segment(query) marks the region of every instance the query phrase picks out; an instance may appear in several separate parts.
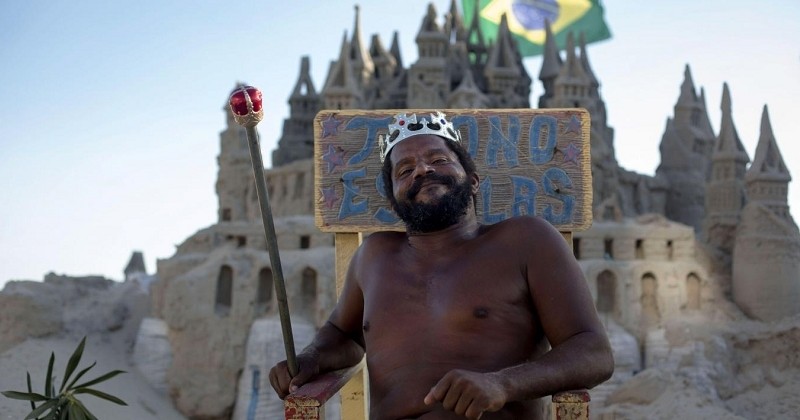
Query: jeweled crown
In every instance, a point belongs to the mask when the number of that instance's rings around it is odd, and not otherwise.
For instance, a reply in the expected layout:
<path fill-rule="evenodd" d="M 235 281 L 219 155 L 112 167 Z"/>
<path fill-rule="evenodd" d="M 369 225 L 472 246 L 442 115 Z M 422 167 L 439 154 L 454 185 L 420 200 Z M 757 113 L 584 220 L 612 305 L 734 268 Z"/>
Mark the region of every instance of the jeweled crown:
<path fill-rule="evenodd" d="M 448 140 L 460 143 L 461 139 L 460 134 L 454 127 L 452 123 L 446 119 L 446 115 L 439 110 L 434 113 L 430 113 L 429 117 L 423 116 L 418 120 L 416 113 L 409 116 L 404 113 L 396 115 L 393 122 L 388 125 L 388 138 L 381 135 L 378 136 L 378 140 L 380 149 L 380 159 L 382 163 L 390 151 L 395 145 L 408 138 L 419 135 L 428 134 L 436 135 Z"/>

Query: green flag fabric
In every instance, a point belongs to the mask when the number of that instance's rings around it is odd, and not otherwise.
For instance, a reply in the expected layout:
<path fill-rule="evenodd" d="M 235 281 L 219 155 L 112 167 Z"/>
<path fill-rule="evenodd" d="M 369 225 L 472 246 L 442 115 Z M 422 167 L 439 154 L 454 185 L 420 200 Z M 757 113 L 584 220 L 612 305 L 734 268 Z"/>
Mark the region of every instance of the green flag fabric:
<path fill-rule="evenodd" d="M 611 35 L 603 17 L 603 9 L 598 0 L 462 0 L 465 22 L 468 28 L 474 16 L 474 10 L 477 5 L 480 29 L 487 42 L 492 40 L 496 37 L 503 13 L 507 16 L 509 30 L 516 39 L 523 56 L 542 55 L 545 41 L 545 22 L 549 21 L 559 49 L 565 49 L 567 34 L 573 32 L 576 38 L 583 32 L 587 43 L 609 39 Z"/>

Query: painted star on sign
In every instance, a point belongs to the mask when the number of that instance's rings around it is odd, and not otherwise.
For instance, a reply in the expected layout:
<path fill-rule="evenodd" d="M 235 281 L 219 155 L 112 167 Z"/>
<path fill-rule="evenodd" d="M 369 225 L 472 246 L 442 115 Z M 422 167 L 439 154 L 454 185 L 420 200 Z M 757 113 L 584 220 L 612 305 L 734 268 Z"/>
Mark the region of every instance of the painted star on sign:
<path fill-rule="evenodd" d="M 332 113 L 329 117 L 321 122 L 323 130 L 322 136 L 323 138 L 331 136 L 336 136 L 338 133 L 338 127 L 343 123 L 335 118 Z"/>
<path fill-rule="evenodd" d="M 566 126 L 564 134 L 573 133 L 580 135 L 582 130 L 582 125 L 580 120 L 576 115 L 572 115 L 569 121 Z"/>
<path fill-rule="evenodd" d="M 327 163 L 328 174 L 332 173 L 334 169 L 338 166 L 344 166 L 345 164 L 344 160 L 345 150 L 339 146 L 333 147 L 335 146 L 329 144 L 328 149 L 322 156 L 323 161 Z"/>
<path fill-rule="evenodd" d="M 576 146 L 572 141 L 563 152 L 564 156 L 563 161 L 566 162 L 571 162 L 579 166 L 578 160 L 581 152 L 581 149 Z"/>
<path fill-rule="evenodd" d="M 334 186 L 329 186 L 331 187 L 321 188 L 322 197 L 321 201 L 325 206 L 328 210 L 333 209 L 336 202 L 340 200 Z"/>

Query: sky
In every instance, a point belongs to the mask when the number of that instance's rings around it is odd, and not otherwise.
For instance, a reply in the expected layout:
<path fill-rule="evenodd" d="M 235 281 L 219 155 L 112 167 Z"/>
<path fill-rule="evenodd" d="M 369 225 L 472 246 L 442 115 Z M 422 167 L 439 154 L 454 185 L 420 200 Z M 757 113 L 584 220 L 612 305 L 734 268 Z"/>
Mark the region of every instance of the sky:
<path fill-rule="evenodd" d="M 48 271 L 75 276 L 100 275 L 119 281 L 133 251 L 143 251 L 148 272 L 155 272 L 157 260 L 171 257 L 182 240 L 217 221 L 217 198 L 214 190 L 220 134 L 225 128 L 224 104 L 238 80 L 260 87 L 264 95 L 266 117 L 259 126 L 266 166 L 279 138 L 282 121 L 290 114 L 287 100 L 296 81 L 302 56 L 309 55 L 315 88 L 321 91 L 330 61 L 337 59 L 343 34 L 352 35 L 355 2 L 335 0 L 251 1 L 95 1 L 4 1 L 0 6 L 0 288 L 7 280 L 41 280 Z M 762 107 L 767 103 L 773 130 L 786 163 L 798 181 L 790 184 L 789 201 L 794 215 L 800 210 L 800 127 L 796 111 L 800 108 L 800 1 L 790 0 L 759 2 L 733 0 L 636 2 L 628 0 L 604 0 L 605 16 L 613 38 L 588 46 L 588 55 L 608 111 L 608 124 L 615 129 L 616 160 L 626 169 L 653 175 L 660 161 L 658 145 L 679 94 L 685 66 L 689 64 L 696 87 L 704 88 L 711 123 L 718 134 L 723 82 L 729 83 L 734 123 L 751 160 L 758 140 Z M 359 0 L 364 43 L 376 33 L 388 49 L 394 31 L 398 31 L 403 61 L 407 67 L 418 58 L 414 41 L 429 1 L 413 0 L 399 2 Z M 523 60 L 531 76 L 539 75 L 540 56 Z M 538 80 L 533 84 L 531 103 L 535 104 L 544 90 Z M 441 20 L 450 0 L 433 0 Z"/>

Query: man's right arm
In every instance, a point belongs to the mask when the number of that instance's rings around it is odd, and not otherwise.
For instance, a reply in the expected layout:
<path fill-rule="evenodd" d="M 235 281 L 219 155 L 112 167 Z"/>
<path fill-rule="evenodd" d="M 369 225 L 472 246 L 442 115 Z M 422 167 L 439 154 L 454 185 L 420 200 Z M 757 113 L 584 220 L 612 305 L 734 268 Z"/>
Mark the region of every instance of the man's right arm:
<path fill-rule="evenodd" d="M 363 314 L 363 295 L 357 278 L 359 254 L 363 251 L 361 247 L 355 254 L 350 264 L 343 289 L 336 306 L 325 325 L 318 331 L 312 343 L 297 355 L 298 371 L 296 377 L 291 377 L 286 361 L 282 361 L 270 370 L 269 378 L 271 384 L 281 399 L 285 398 L 289 394 L 318 374 L 353 366 L 363 358 L 364 352 L 364 340 L 361 325 Z"/>

